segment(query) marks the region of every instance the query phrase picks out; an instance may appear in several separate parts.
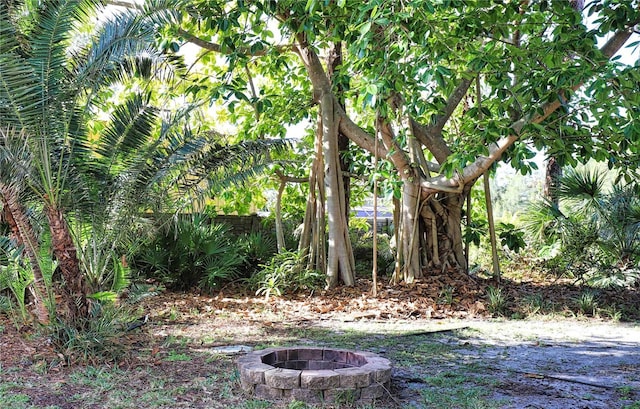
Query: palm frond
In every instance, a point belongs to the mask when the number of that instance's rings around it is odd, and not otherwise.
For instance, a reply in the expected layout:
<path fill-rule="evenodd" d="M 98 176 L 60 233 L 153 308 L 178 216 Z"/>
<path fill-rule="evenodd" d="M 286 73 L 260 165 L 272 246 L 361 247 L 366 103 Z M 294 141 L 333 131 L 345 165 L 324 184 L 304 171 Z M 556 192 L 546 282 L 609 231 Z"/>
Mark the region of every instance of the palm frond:
<path fill-rule="evenodd" d="M 24 132 L 19 132 L 10 127 L 0 127 L 0 183 L 9 187 L 20 194 L 24 191 L 31 169 L 31 154 L 28 148 L 27 140 Z"/>
<path fill-rule="evenodd" d="M 10 7 L 9 3 L 2 1 L 0 4 L 0 40 L 0 55 L 8 52 L 12 52 L 21 48 L 21 45 L 18 38 L 19 32 L 16 26 L 16 22 L 14 18 L 12 18 L 16 7 Z"/>
<path fill-rule="evenodd" d="M 188 0 L 148 0 L 138 7 L 137 11 L 141 19 L 154 26 L 163 27 L 179 26 L 182 21 L 185 9 L 189 8 L 190 5 Z"/>
<path fill-rule="evenodd" d="M 169 181 L 169 185 L 177 187 L 182 192 L 196 198 L 208 195 L 217 190 L 234 185 L 239 185 L 263 172 L 272 161 L 271 156 L 271 151 L 282 151 L 290 145 L 287 140 L 274 140 L 245 141 L 231 145 L 223 145 L 213 141 L 200 146 L 198 151 L 190 152 L 190 157 L 181 164 L 180 170 L 174 173 L 175 177 Z"/>
<path fill-rule="evenodd" d="M 572 199 L 594 200 L 602 196 L 604 192 L 603 190 L 605 181 L 604 174 L 596 169 L 585 168 L 581 169 L 569 168 L 565 173 L 561 179 L 557 189 L 557 193 L 561 198 Z"/>
<path fill-rule="evenodd" d="M 633 184 L 623 186 L 616 183 L 612 188 L 612 191 L 607 195 L 606 204 L 610 210 L 612 218 L 624 224 L 633 224 L 640 223 L 640 197 L 638 194 L 636 186 L 632 185 Z"/>
<path fill-rule="evenodd" d="M 39 118 L 40 112 L 39 108 L 42 102 L 37 96 L 42 94 L 42 88 L 32 67 L 31 68 L 17 52 L 9 51 L 0 54 L 0 118 L 1 124 L 5 125 L 12 124 L 21 128 L 26 128 Z M 0 38 L 0 42 L 4 42 L 4 35 Z"/>
<path fill-rule="evenodd" d="M 42 114 L 49 116 L 46 120 L 55 119 L 61 116 L 65 117 L 71 113 L 59 111 L 70 103 L 74 98 L 64 92 L 70 89 L 64 86 L 68 83 L 67 49 L 76 24 L 92 12 L 95 2 L 87 0 L 49 0 L 43 2 L 37 28 L 32 34 L 30 41 L 30 55 L 28 61 L 40 79 L 42 87 L 41 93 L 38 97 L 47 103 L 42 107 L 48 107 L 52 112 Z"/>
<path fill-rule="evenodd" d="M 96 35 L 91 42 L 73 56 L 72 64 L 77 82 L 83 84 L 90 89 L 107 85 L 116 82 L 122 82 L 131 77 L 138 76 L 143 78 L 158 77 L 167 81 L 172 75 L 174 71 L 179 71 L 184 67 L 174 58 L 162 54 L 155 46 L 156 28 L 140 10 L 125 10 L 114 14 L 103 22 L 96 30 Z"/>
<path fill-rule="evenodd" d="M 531 203 L 527 211 L 523 216 L 523 227 L 525 231 L 532 240 L 538 243 L 548 243 L 556 240 L 560 235 L 559 228 L 562 220 L 566 218 L 555 203 L 544 198 L 543 200 Z"/>
<path fill-rule="evenodd" d="M 116 160 L 118 157 L 125 158 L 131 153 L 145 148 L 149 141 L 157 118 L 158 111 L 149 105 L 150 94 L 144 95 L 135 94 L 121 105 L 115 108 L 108 126 L 102 134 L 98 146 L 96 150 L 99 155 L 109 159 L 109 167 L 117 166 Z"/>

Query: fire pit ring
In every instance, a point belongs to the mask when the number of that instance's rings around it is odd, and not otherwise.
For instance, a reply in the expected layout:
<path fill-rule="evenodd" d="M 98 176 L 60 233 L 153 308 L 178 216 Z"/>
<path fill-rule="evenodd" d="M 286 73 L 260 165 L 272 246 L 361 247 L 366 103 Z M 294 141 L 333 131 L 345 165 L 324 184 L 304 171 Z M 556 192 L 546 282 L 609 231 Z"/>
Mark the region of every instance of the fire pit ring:
<path fill-rule="evenodd" d="M 368 352 L 329 348 L 305 347 L 288 347 L 286 348 L 272 348 L 251 352 L 239 358 L 237 364 L 243 390 L 253 396 L 267 400 L 280 399 L 297 400 L 312 404 L 343 402 L 369 403 L 382 397 L 389 388 L 391 376 L 391 365 L 389 360 Z"/>

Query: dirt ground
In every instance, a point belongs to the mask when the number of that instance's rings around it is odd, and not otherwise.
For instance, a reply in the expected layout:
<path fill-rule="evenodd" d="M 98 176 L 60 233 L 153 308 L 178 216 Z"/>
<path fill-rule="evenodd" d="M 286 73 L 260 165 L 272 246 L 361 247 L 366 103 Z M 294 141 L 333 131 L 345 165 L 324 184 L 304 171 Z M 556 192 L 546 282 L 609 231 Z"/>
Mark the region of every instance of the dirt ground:
<path fill-rule="evenodd" d="M 640 401 L 640 327 L 635 324 L 617 324 L 575 320 L 549 321 L 532 320 L 520 321 L 497 321 L 459 320 L 444 325 L 462 326 L 463 331 L 453 331 L 438 337 L 437 342 L 459 346 L 456 350 L 456 360 L 450 364 L 464 372 L 472 372 L 490 380 L 491 391 L 488 397 L 498 402 L 497 408 L 539 408 L 554 409 L 579 408 L 583 409 L 637 407 Z M 425 385 L 403 380 L 409 375 L 413 377 L 420 373 L 424 373 L 426 368 L 422 367 L 413 372 L 399 369 L 396 373 L 400 396 L 410 399 L 411 391 L 418 390 Z M 429 371 L 439 371 L 443 368 L 433 367 Z"/>
<path fill-rule="evenodd" d="M 458 307 L 437 303 L 434 295 L 411 288 L 388 288 L 373 299 L 363 285 L 337 292 L 267 300 L 234 292 L 211 295 L 164 293 L 147 298 L 140 307 L 150 318 L 146 325 L 129 333 L 122 341 L 130 349 L 125 359 L 116 365 L 98 366 L 98 377 L 113 373 L 112 385 L 79 381 L 79 373 L 86 374 L 86 367 L 79 364 L 64 366 L 46 339 L 26 330 L 20 330 L 4 317 L 0 318 L 0 408 L 144 408 L 148 407 L 229 408 L 288 408 L 288 402 L 260 403 L 242 394 L 234 377 L 236 355 L 220 354 L 220 347 L 242 345 L 256 349 L 277 345 L 319 345 L 372 351 L 389 358 L 394 366 L 391 389 L 385 399 L 374 404 L 373 408 L 535 408 L 558 409 L 585 408 L 640 409 L 640 325 L 569 314 L 534 315 L 521 319 L 490 318 L 480 289 L 470 284 L 465 293 L 458 289 L 453 301 Z M 17 394 L 24 395 L 25 405 L 6 406 L 1 401 Z M 153 400 L 145 400 L 151 390 L 165 394 Z M 115 395 L 126 384 L 128 400 Z M 348 404 L 324 407 L 352 407 Z"/>

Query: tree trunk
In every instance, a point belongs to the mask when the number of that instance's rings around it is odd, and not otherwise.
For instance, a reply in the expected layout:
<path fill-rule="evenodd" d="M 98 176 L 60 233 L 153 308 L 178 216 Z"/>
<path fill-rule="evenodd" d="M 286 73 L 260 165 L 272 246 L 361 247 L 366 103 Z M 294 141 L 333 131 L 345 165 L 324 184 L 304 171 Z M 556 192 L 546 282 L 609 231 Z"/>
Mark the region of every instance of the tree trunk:
<path fill-rule="evenodd" d="M 401 241 L 401 221 L 402 217 L 401 208 L 401 203 L 399 199 L 394 195 L 392 200 L 394 206 L 393 215 L 394 235 L 396 255 L 395 260 L 394 267 L 394 271 L 391 282 L 395 284 L 401 280 L 402 276 L 402 269 L 401 258 L 402 246 L 400 245 Z"/>
<path fill-rule="evenodd" d="M 28 219 L 26 211 L 20 203 L 17 192 L 5 185 L 0 187 L 0 195 L 2 199 L 3 213 L 5 219 L 9 225 L 17 246 L 24 246 L 24 252 L 28 257 L 34 277 L 34 281 L 31 285 L 31 292 L 34 298 L 35 311 L 38 321 L 43 324 L 48 324 L 50 320 L 49 313 L 44 301 L 48 294 L 39 261 L 39 246 L 36 234 L 31 224 Z"/>
<path fill-rule="evenodd" d="M 466 225 L 469 229 L 470 227 L 472 222 L 471 215 L 471 196 L 469 193 L 466 198 Z M 470 249 L 470 243 L 467 241 L 465 241 L 465 251 L 464 249 L 465 255 L 465 262 L 467 267 L 466 272 L 468 275 L 469 273 Z"/>
<path fill-rule="evenodd" d="M 88 291 L 86 282 L 80 268 L 80 263 L 77 255 L 77 251 L 63 213 L 60 209 L 52 206 L 45 206 L 45 211 L 49 224 L 51 236 L 53 255 L 57 261 L 64 280 L 64 287 L 62 290 L 67 309 L 66 314 L 66 318 L 71 322 L 77 321 L 77 319 L 88 317 L 89 311 L 89 306 L 87 297 Z"/>
<path fill-rule="evenodd" d="M 398 250 L 400 268 L 396 270 L 393 282 L 403 281 L 410 283 L 423 276 L 423 271 L 447 271 L 452 269 L 466 272 L 467 266 L 461 229 L 462 209 L 467 193 L 441 193 L 424 196 L 417 185 L 413 183 L 405 182 L 403 188 L 402 208 L 400 218 L 400 231 L 397 236 Z"/>
<path fill-rule="evenodd" d="M 353 253 L 351 247 L 348 228 L 345 213 L 344 187 L 342 183 L 342 172 L 340 168 L 338 146 L 337 142 L 338 136 L 338 126 L 334 114 L 334 99 L 330 93 L 321 98 L 321 114 L 323 145 L 323 153 L 325 161 L 325 179 L 328 223 L 329 227 L 327 262 L 327 287 L 335 287 L 340 279 L 346 286 L 353 286 L 355 281 Z"/>
<path fill-rule="evenodd" d="M 462 220 L 462 207 L 465 201 L 466 193 L 440 193 L 434 196 L 430 197 L 423 209 L 423 218 L 427 214 L 432 222 L 431 229 L 427 230 L 432 232 L 427 241 L 433 240 L 438 243 L 427 247 L 428 258 L 435 267 L 440 267 L 444 270 L 450 268 L 459 269 L 465 272 L 467 267 L 462 236 L 461 222 Z"/>
<path fill-rule="evenodd" d="M 349 138 L 340 131 L 338 133 L 338 146 L 340 167 L 342 174 L 342 180 L 344 188 L 345 214 L 347 225 L 349 221 L 350 203 L 351 179 L 349 175 L 351 162 L 348 155 L 350 147 L 349 144 Z M 329 51 L 327 61 L 327 73 L 333 84 L 334 84 L 335 94 L 342 109 L 345 109 L 344 88 L 344 84 L 335 82 L 335 79 L 343 62 L 342 42 L 334 42 Z"/>
<path fill-rule="evenodd" d="M 307 258 L 306 270 L 326 271 L 325 221 L 325 203 L 324 176 L 323 172 L 324 168 L 324 162 L 322 146 L 322 137 L 321 122 L 319 119 L 314 148 L 315 152 L 314 159 L 309 176 L 309 192 L 305 212 L 305 217 L 303 223 L 303 229 L 300 238 L 298 251 L 302 258 Z"/>
<path fill-rule="evenodd" d="M 500 281 L 500 268 L 497 249 L 497 245 L 495 225 L 494 220 L 490 186 L 490 180 L 488 172 L 485 173 L 483 177 L 487 214 L 489 229 L 490 241 L 492 257 L 493 273 L 494 277 Z"/>
<path fill-rule="evenodd" d="M 559 204 L 559 200 L 556 189 L 557 189 L 558 183 L 561 178 L 563 173 L 562 168 L 555 156 L 552 156 L 548 158 L 546 165 L 546 169 L 544 189 L 544 197 L 557 206 Z"/>
<path fill-rule="evenodd" d="M 422 276 L 421 272 L 420 253 L 419 221 L 420 211 L 420 190 L 418 184 L 405 181 L 402 188 L 401 208 L 400 215 L 399 227 L 396 238 L 398 247 L 398 254 L 402 277 L 394 277 L 394 282 L 404 281 L 408 283 L 413 283 L 414 279 Z"/>

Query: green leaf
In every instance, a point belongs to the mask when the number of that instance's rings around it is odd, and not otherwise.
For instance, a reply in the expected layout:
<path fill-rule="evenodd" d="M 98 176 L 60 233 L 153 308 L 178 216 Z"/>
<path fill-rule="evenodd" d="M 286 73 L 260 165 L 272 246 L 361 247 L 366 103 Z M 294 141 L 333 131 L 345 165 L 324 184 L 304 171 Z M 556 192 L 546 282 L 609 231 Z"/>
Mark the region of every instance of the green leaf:
<path fill-rule="evenodd" d="M 311 13 L 313 13 L 315 9 L 317 4 L 317 0 L 307 0 L 307 2 L 304 9 Z"/>
<path fill-rule="evenodd" d="M 360 26 L 359 31 L 362 37 L 363 36 L 364 36 L 370 32 L 371 26 L 372 23 L 369 21 L 367 21 Z"/>

